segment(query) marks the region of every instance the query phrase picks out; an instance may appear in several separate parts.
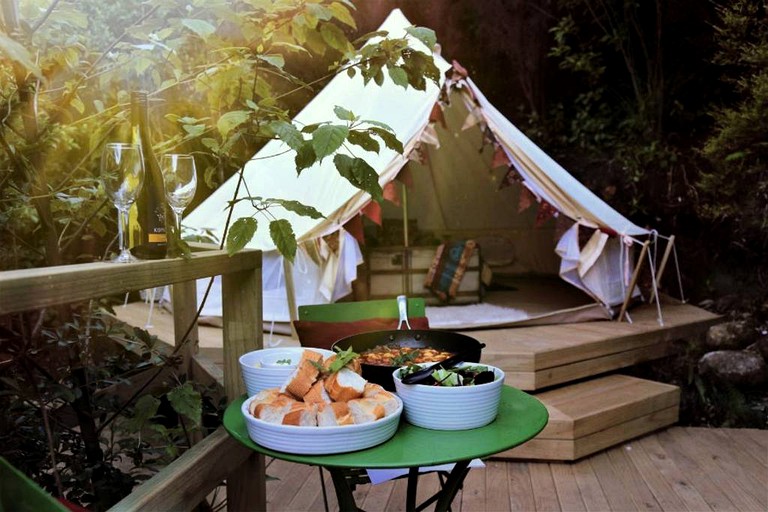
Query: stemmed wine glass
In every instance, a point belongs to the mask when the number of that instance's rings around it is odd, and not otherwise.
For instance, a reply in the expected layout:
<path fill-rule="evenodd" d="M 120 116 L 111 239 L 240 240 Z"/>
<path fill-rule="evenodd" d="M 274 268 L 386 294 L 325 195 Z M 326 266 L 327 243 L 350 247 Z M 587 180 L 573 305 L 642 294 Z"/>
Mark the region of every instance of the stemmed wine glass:
<path fill-rule="evenodd" d="M 144 166 L 139 145 L 126 143 L 107 143 L 102 151 L 100 166 L 100 176 L 105 190 L 118 211 L 119 219 L 118 226 L 119 254 L 110 261 L 117 263 L 126 263 L 138 261 L 130 252 L 126 245 L 126 235 L 128 227 L 129 210 L 140 191 L 144 176 Z"/>
<path fill-rule="evenodd" d="M 174 214 L 177 241 L 181 240 L 181 223 L 183 211 L 193 198 L 196 190 L 197 178 L 194 159 L 192 155 L 186 154 L 169 153 L 162 156 L 161 163 L 161 170 L 163 177 L 165 195 Z"/>

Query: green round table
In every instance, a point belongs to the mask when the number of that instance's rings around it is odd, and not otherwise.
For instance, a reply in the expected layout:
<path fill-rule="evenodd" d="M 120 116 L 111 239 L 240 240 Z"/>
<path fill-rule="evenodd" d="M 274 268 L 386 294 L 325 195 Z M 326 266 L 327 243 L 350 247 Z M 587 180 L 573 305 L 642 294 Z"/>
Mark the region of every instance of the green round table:
<path fill-rule="evenodd" d="M 381 444 L 367 449 L 345 453 L 322 455 L 304 455 L 275 451 L 259 445 L 250 439 L 241 410 L 245 396 L 235 400 L 226 409 L 223 422 L 226 430 L 237 440 L 246 446 L 262 454 L 284 460 L 323 467 L 329 470 L 332 476 L 340 510 L 357 510 L 352 493 L 343 470 L 353 468 L 383 469 L 400 468 L 410 468 L 407 495 L 406 510 L 418 510 L 437 500 L 436 511 L 447 510 L 468 471 L 468 464 L 472 459 L 487 457 L 519 445 L 536 436 L 544 427 L 548 420 L 547 410 L 539 400 L 518 389 L 504 385 L 502 391 L 501 402 L 498 415 L 493 422 L 483 427 L 469 430 L 449 431 L 432 430 L 414 426 L 402 420 L 393 438 Z M 456 463 L 439 493 L 419 507 L 415 507 L 416 487 L 419 467 L 437 465 L 448 463 Z"/>

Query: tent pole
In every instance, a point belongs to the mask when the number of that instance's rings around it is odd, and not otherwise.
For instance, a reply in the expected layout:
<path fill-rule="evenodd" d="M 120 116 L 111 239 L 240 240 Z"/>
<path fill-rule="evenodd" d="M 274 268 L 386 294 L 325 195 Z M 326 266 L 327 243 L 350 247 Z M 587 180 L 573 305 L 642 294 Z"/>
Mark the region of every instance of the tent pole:
<path fill-rule="evenodd" d="M 631 279 L 624 302 L 617 319 L 620 322 L 626 313 L 634 289 L 638 280 L 641 267 L 646 257 L 650 243 L 647 239 L 643 244 L 639 258 Z"/>
<path fill-rule="evenodd" d="M 298 339 L 298 334 L 294 325 L 294 321 L 298 320 L 295 293 L 295 288 L 292 269 L 293 265 L 287 258 L 283 257 L 283 268 L 285 280 L 285 285 L 289 312 L 291 335 L 293 339 Z"/>
<path fill-rule="evenodd" d="M 408 204 L 407 185 L 403 182 L 402 187 L 401 199 L 403 212 L 403 243 L 402 274 L 402 285 L 403 293 L 407 296 L 411 294 L 411 282 L 409 270 L 410 266 L 409 261 L 410 256 L 409 252 L 409 229 Z"/>
<path fill-rule="evenodd" d="M 652 291 L 650 297 L 649 302 L 652 302 L 655 298 L 656 290 L 660 287 L 661 283 L 661 279 L 666 267 L 668 260 L 673 248 L 675 240 L 675 235 L 671 235 L 667 241 L 667 245 L 658 269 L 656 277 L 656 285 Z"/>

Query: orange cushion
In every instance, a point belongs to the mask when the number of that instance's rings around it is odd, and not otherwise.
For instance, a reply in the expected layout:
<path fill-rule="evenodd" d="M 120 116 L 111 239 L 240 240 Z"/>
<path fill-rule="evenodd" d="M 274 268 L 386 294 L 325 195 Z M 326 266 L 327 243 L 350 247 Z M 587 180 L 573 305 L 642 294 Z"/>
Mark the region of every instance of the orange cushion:
<path fill-rule="evenodd" d="M 400 319 L 388 318 L 373 318 L 350 322 L 334 322 L 304 321 L 298 320 L 293 322 L 299 337 L 300 345 L 307 347 L 330 349 L 332 344 L 342 338 L 356 334 L 368 332 L 388 330 L 396 330 Z M 408 318 L 411 329 L 429 329 L 428 319 L 424 317 Z"/>

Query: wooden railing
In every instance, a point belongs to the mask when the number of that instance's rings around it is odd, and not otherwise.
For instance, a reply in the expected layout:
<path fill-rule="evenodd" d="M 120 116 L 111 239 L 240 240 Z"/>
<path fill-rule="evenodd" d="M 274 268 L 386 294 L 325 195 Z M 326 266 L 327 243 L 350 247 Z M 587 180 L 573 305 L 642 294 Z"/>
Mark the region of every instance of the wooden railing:
<path fill-rule="evenodd" d="M 178 346 L 196 314 L 196 279 L 222 275 L 224 386 L 229 402 L 244 392 L 237 360 L 242 353 L 262 347 L 261 256 L 260 251 L 242 251 L 230 257 L 224 251 L 195 252 L 190 259 L 167 259 L 125 264 L 95 263 L 0 272 L 0 315 L 37 309 L 173 284 L 175 341 Z M 113 507 L 114 511 L 151 510 L 190 510 L 202 501 L 213 489 L 226 479 L 228 510 L 266 510 L 266 496 L 264 459 L 233 439 L 220 427 Z M 194 363 L 199 343 L 196 324 L 181 351 L 186 369 L 194 379 L 201 366 Z"/>

